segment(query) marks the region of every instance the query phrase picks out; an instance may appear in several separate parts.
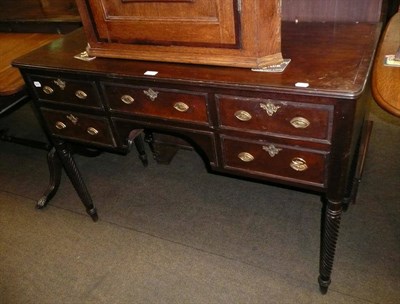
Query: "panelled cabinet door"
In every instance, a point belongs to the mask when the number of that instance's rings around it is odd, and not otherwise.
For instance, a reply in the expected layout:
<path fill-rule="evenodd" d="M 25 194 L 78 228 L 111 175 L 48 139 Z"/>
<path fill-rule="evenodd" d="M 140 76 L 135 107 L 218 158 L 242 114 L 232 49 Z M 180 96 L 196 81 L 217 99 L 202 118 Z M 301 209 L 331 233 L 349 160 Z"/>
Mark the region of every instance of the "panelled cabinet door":
<path fill-rule="evenodd" d="M 227 0 L 218 0 L 214 1 L 206 0 L 89 0 L 98 35 L 100 40 L 106 42 L 170 45 L 203 46 L 207 45 L 228 47 L 233 48 L 237 47 L 238 39 L 236 31 L 238 24 L 238 12 L 237 1 Z"/>
<path fill-rule="evenodd" d="M 87 51 L 92 56 L 144 60 L 245 67 L 261 67 L 282 62 L 281 47 L 281 0 L 76 0 L 89 44 Z"/>

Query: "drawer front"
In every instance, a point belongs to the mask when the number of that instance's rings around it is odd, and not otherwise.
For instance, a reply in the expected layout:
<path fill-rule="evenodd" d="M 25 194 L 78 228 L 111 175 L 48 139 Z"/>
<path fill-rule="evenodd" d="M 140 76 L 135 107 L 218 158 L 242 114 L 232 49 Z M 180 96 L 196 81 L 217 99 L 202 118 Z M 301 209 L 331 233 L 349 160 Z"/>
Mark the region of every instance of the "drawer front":
<path fill-rule="evenodd" d="M 331 126 L 333 107 L 329 106 L 314 105 L 294 102 L 281 101 L 266 99 L 244 98 L 225 96 L 220 95 L 216 97 L 218 106 L 219 119 L 221 128 L 246 130 L 263 133 L 274 133 L 305 138 L 309 138 L 321 140 L 330 140 L 331 134 Z"/>
<path fill-rule="evenodd" d="M 208 124 L 207 105 L 207 94 L 199 94 L 188 92 L 155 88 L 126 86 L 111 84 L 103 84 L 102 86 L 109 106 L 112 111 L 151 116 L 158 117 L 165 119 L 196 122 L 202 124 Z"/>
<path fill-rule="evenodd" d="M 41 100 L 62 103 L 78 105 L 79 106 L 97 108 L 102 108 L 101 101 L 95 83 L 96 82 L 71 80 L 63 78 L 55 78 L 39 76 L 31 76 L 31 80 L 37 96 Z"/>
<path fill-rule="evenodd" d="M 115 142 L 113 138 L 109 123 L 106 118 L 99 117 L 72 112 L 57 111 L 46 109 L 41 110 L 49 129 L 53 135 L 74 140 L 100 144 L 115 147 Z"/>
<path fill-rule="evenodd" d="M 224 168 L 234 170 L 243 171 L 255 175 L 272 177 L 278 179 L 294 180 L 297 182 L 318 184 L 321 187 L 325 182 L 325 170 L 328 153 L 318 151 L 302 149 L 293 146 L 281 145 L 269 142 L 250 142 L 224 137 L 222 139 L 222 147 Z"/>

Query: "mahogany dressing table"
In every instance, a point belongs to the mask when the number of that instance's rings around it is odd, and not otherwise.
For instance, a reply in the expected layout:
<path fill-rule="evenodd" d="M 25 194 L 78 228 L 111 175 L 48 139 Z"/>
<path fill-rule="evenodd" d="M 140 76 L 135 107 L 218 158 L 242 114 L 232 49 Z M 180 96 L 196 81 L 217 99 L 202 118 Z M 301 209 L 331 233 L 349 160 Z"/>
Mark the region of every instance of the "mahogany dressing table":
<path fill-rule="evenodd" d="M 79 195 L 89 215 L 97 221 L 97 212 L 72 155 L 70 143 L 78 143 L 87 147 L 121 153 L 129 150 L 132 131 L 144 129 L 150 134 L 158 132 L 180 137 L 191 144 L 204 158 L 211 170 L 229 174 L 311 190 L 321 194 L 323 201 L 321 228 L 321 242 L 319 284 L 323 294 L 329 287 L 342 212 L 355 198 L 372 124 L 366 119 L 369 94 L 369 75 L 380 28 L 379 23 L 306 23 L 284 22 L 282 26 L 282 55 L 292 61 L 283 73 L 256 72 L 246 68 L 225 67 L 98 58 L 91 61 L 78 60 L 73 57 L 86 49 L 86 41 L 83 32 L 78 30 L 13 62 L 20 69 L 32 95 L 39 120 L 55 146 L 62 164 Z M 163 151 L 148 137 L 157 159 Z"/>

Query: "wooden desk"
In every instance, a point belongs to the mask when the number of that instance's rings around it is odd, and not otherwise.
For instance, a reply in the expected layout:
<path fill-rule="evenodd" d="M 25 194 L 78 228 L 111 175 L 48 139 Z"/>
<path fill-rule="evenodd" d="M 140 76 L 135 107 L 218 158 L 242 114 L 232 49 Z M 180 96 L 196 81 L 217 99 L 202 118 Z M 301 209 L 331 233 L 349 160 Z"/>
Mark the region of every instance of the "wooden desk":
<path fill-rule="evenodd" d="M 329 285 L 342 211 L 350 201 L 355 199 L 354 181 L 358 179 L 370 129 L 366 116 L 368 90 L 366 86 L 380 29 L 379 24 L 361 23 L 283 23 L 282 48 L 284 57 L 293 60 L 283 73 L 254 72 L 248 69 L 177 64 L 98 58 L 87 63 L 73 58 L 86 47 L 84 35 L 79 31 L 16 60 L 14 64 L 20 68 L 35 100 L 35 105 L 46 131 L 52 139 L 63 164 L 88 213 L 96 220 L 97 213 L 67 144 L 77 142 L 86 146 L 117 152 L 128 150 L 131 130 L 144 129 L 151 135 L 153 131 L 181 137 L 194 146 L 211 170 L 316 191 L 323 196 L 319 285 L 322 292 L 326 292 Z M 158 157 L 161 150 L 154 146 L 154 153 Z M 147 75 L 146 71 L 157 71 L 156 75 Z"/>
<path fill-rule="evenodd" d="M 372 77 L 372 92 L 376 101 L 383 109 L 392 114 L 400 117 L 400 66 L 396 67 L 388 66 L 384 65 L 386 55 L 394 55 L 400 47 L 400 11 L 391 18 L 381 39 L 375 60 Z"/>

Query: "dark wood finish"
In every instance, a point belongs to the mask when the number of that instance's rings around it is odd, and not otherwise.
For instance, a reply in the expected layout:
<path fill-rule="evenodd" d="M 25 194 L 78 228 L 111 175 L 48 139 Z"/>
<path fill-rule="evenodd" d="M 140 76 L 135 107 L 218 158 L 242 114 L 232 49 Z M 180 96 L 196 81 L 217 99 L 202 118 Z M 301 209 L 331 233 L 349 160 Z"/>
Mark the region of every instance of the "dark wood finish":
<path fill-rule="evenodd" d="M 45 192 L 42 196 L 38 201 L 36 205 L 36 208 L 40 209 L 44 208 L 53 197 L 56 193 L 59 187 L 61 181 L 62 169 L 62 165 L 59 159 L 55 148 L 51 148 L 47 156 L 47 160 L 49 168 L 50 180 L 49 185 Z"/>
<path fill-rule="evenodd" d="M 361 22 L 377 22 L 381 20 L 381 12 L 382 0 L 307 0 L 303 1 L 295 0 L 282 0 L 282 19 L 285 21 L 312 22 L 318 21 L 323 22 L 352 22 L 356 21 Z"/>
<path fill-rule="evenodd" d="M 76 0 L 89 43 L 88 52 L 94 56 L 147 60 L 244 67 L 260 67 L 281 62 L 280 44 L 281 40 L 280 31 L 280 0 L 255 0 L 249 1 L 227 0 L 167 1 L 166 0 L 146 1 Z"/>
<path fill-rule="evenodd" d="M 321 230 L 320 285 L 322 293 L 326 291 L 330 282 L 341 215 L 346 199 L 351 191 L 357 168 L 363 163 L 360 151 L 366 151 L 364 144 L 367 140 L 363 133 L 367 124 L 368 82 L 372 60 L 380 32 L 380 25 L 371 23 L 283 23 L 282 52 L 292 61 L 283 73 L 263 73 L 241 68 L 204 66 L 98 58 L 90 62 L 83 62 L 72 57 L 85 48 L 86 43 L 82 31 L 77 31 L 62 40 L 61 47 L 47 46 L 16 60 L 14 64 L 21 69 L 32 94 L 37 97 L 35 105 L 42 119 L 46 119 L 47 111 L 58 111 L 96 117 L 109 125 L 115 146 L 106 148 L 117 153 L 129 146 L 129 135 L 133 130 L 146 129 L 147 141 L 153 144 L 152 133 L 156 132 L 179 137 L 192 145 L 205 160 L 210 169 L 224 173 L 287 185 L 320 193 L 324 199 Z M 68 103 L 64 100 L 52 100 L 41 98 L 42 79 L 65 80 L 67 87 L 71 83 L 94 83 L 99 93 L 101 106 L 96 108 L 82 104 Z M 70 177 L 74 182 L 87 209 L 94 210 L 93 204 L 66 145 L 67 142 L 77 142 L 101 148 L 103 143 L 97 144 L 77 133 L 68 138 L 55 131 L 51 124 L 45 129 L 54 141 L 64 166 L 70 169 Z M 173 108 L 176 101 L 185 102 L 192 111 L 181 111 Z M 251 116 L 250 120 L 238 120 L 235 113 L 245 109 Z M 152 91 L 160 92 L 153 100 L 147 94 Z M 158 71 L 156 76 L 146 76 L 145 71 Z M 296 87 L 297 82 L 307 83 L 308 87 Z M 120 97 L 131 94 L 132 99 Z M 298 124 L 291 123 L 301 118 Z"/>
<path fill-rule="evenodd" d="M 396 116 L 400 117 L 400 66 L 385 66 L 384 64 L 386 55 L 395 55 L 400 49 L 400 12 L 392 17 L 389 22 L 382 37 L 376 56 L 373 70 L 372 85 L 372 92 L 375 100 L 384 110 Z"/>
<path fill-rule="evenodd" d="M 53 139 L 54 146 L 63 165 L 65 170 L 71 181 L 75 189 L 81 200 L 86 208 L 86 212 L 90 215 L 93 221 L 97 221 L 98 219 L 97 211 L 93 204 L 92 199 L 88 191 L 80 173 L 78 167 L 77 167 L 72 155 L 72 150 L 68 144 L 61 140 Z"/>

